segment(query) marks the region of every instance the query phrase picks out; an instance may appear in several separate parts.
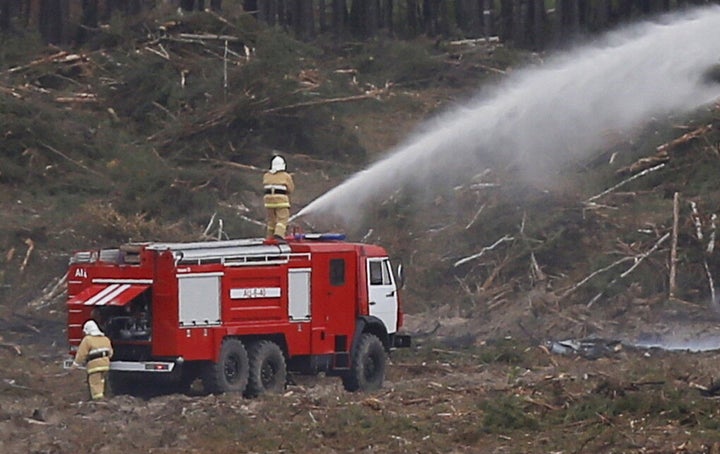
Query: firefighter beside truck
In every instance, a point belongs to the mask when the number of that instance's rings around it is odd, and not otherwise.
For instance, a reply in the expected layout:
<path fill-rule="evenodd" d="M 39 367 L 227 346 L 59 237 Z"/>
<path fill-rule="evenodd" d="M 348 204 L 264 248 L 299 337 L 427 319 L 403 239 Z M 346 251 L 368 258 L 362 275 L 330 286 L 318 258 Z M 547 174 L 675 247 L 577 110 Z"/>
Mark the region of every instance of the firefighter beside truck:
<path fill-rule="evenodd" d="M 410 336 L 399 333 L 404 321 L 399 291 L 402 284 L 402 269 L 393 270 L 386 251 L 380 246 L 347 242 L 339 234 L 306 234 L 287 237 L 285 242 L 251 239 L 187 243 L 133 243 L 114 248 L 76 252 L 71 259 L 68 275 L 68 336 L 72 355 L 82 340 L 84 322 L 94 319 L 111 342 L 114 350 L 110 367 L 110 382 L 118 386 L 142 383 L 152 377 L 170 377 L 187 386 L 199 378 L 208 393 L 242 392 L 249 396 L 284 390 L 287 372 L 311 374 L 321 372 L 340 377 L 347 391 L 380 389 L 386 373 L 387 353 L 395 348 L 410 346 Z"/>

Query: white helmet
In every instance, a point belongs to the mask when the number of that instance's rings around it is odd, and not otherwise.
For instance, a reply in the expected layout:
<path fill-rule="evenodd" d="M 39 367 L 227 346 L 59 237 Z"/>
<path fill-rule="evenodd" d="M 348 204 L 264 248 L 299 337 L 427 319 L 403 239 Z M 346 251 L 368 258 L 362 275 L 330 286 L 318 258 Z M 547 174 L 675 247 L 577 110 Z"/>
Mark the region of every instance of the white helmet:
<path fill-rule="evenodd" d="M 96 336 L 100 336 L 104 335 L 102 331 L 99 328 L 95 321 L 91 320 L 89 320 L 84 324 L 83 328 L 83 332 L 85 335 Z"/>
<path fill-rule="evenodd" d="M 271 173 L 275 173 L 281 171 L 285 171 L 286 169 L 286 164 L 284 158 L 278 155 L 277 155 L 275 156 L 274 156 L 271 162 L 271 170 L 270 168 Z"/>

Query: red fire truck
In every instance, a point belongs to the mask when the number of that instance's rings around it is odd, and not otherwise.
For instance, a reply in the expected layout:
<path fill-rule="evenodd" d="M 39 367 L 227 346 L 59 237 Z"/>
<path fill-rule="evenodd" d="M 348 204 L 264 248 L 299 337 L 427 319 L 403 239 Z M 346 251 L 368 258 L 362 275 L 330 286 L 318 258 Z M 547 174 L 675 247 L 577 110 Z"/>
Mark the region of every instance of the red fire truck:
<path fill-rule="evenodd" d="M 71 260 L 68 275 L 68 337 L 72 355 L 81 341 L 83 322 L 93 318 L 113 343 L 115 353 L 111 364 L 110 383 L 126 384 L 160 376 L 173 377 L 188 385 L 199 378 L 207 392 L 242 392 L 250 396 L 284 390 L 288 371 L 311 374 L 322 371 L 341 377 L 346 390 L 372 390 L 381 387 L 385 376 L 386 354 L 393 348 L 410 346 L 410 336 L 399 333 L 403 318 L 398 290 L 402 283 L 402 267 L 394 271 L 383 247 L 347 242 L 338 234 L 305 234 L 287 238 L 287 242 L 257 239 L 185 243 L 131 243 L 116 248 L 76 252 Z"/>

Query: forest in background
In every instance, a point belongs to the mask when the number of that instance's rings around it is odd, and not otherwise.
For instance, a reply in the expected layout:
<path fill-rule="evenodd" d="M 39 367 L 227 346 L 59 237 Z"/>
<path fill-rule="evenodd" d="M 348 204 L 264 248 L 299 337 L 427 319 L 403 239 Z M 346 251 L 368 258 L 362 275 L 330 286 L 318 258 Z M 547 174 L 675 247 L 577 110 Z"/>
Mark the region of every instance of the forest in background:
<path fill-rule="evenodd" d="M 620 24 L 679 9 L 720 2 L 716 0 L 372 0 L 366 1 L 336 0 L 48 0 L 0 0 L 0 33 L 5 34 L 22 29 L 36 29 L 46 44 L 81 46 L 91 40 L 114 15 L 139 16 L 157 8 L 176 7 L 179 13 L 206 10 L 219 14 L 226 10 L 241 10 L 269 26 L 278 26 L 304 41 L 326 34 L 339 39 L 368 39 L 379 36 L 410 39 L 423 35 L 440 39 L 471 39 L 496 37 L 521 48 L 540 50 L 567 46 L 582 36 L 607 30 Z"/>

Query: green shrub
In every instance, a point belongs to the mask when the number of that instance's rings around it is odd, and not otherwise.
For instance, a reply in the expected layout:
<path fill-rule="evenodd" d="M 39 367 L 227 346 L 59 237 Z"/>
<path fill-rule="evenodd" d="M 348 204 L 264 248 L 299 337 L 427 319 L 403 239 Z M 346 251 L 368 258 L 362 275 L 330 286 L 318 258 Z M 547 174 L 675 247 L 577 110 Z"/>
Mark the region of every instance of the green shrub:
<path fill-rule="evenodd" d="M 484 431 L 492 433 L 507 433 L 516 430 L 537 430 L 541 427 L 538 419 L 531 413 L 527 411 L 527 405 L 519 396 L 513 395 L 508 396 L 502 396 L 489 400 L 484 401 L 479 405 L 484 412 L 482 427 Z"/>

